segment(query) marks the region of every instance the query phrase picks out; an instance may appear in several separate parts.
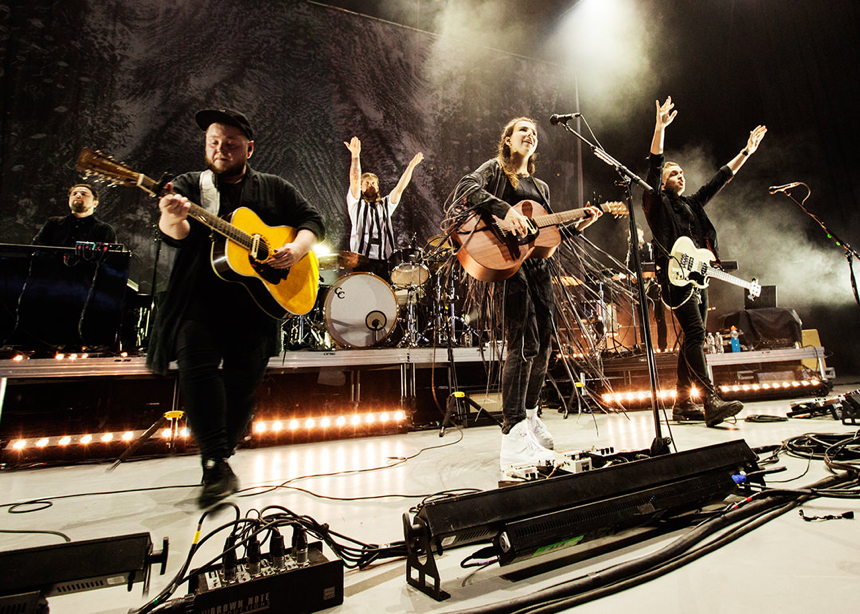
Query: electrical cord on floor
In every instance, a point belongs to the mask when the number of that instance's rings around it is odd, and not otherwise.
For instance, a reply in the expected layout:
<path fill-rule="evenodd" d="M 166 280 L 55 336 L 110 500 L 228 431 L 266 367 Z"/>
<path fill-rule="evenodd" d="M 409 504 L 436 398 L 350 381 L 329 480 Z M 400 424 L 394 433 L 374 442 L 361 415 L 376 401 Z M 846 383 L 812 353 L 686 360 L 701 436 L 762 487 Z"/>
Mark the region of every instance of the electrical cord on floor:
<path fill-rule="evenodd" d="M 352 501 L 366 500 L 392 497 L 421 498 L 430 496 L 426 494 L 406 495 L 380 495 L 350 498 L 340 498 L 321 495 L 290 485 L 294 482 L 301 480 L 349 475 L 373 472 L 393 468 L 417 457 L 425 451 L 453 446 L 461 442 L 464 438 L 462 430 L 458 429 L 460 437 L 448 443 L 422 448 L 410 456 L 394 458 L 395 462 L 390 464 L 367 468 L 346 470 L 334 472 L 299 476 L 283 481 L 275 485 L 258 485 L 239 490 L 238 497 L 250 497 L 276 491 L 282 488 L 294 489 L 316 497 L 335 500 Z"/>
<path fill-rule="evenodd" d="M 784 416 L 779 416 L 767 414 L 753 414 L 745 417 L 744 420 L 746 422 L 757 423 L 768 423 L 787 422 L 788 418 Z"/>

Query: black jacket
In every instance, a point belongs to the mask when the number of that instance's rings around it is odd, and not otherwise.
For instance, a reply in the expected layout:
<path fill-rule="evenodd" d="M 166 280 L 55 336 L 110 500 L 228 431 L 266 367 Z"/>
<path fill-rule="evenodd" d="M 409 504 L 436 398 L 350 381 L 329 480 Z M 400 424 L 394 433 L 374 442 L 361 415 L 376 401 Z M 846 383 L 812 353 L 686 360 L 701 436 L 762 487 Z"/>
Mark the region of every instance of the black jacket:
<path fill-rule="evenodd" d="M 218 288 L 224 295 L 227 313 L 221 305 L 199 305 L 200 295 L 195 291 L 209 282 L 203 277 L 213 275 L 210 260 L 211 238 L 209 229 L 202 224 L 192 220 L 190 233 L 185 239 L 178 241 L 161 233 L 164 243 L 178 249 L 164 298 L 159 304 L 147 356 L 147 364 L 154 373 L 166 374 L 170 361 L 175 358 L 176 335 L 183 319 L 189 311 L 220 310 L 218 315 L 226 318 L 225 325 L 246 327 L 250 336 L 258 338 L 261 343 L 265 343 L 270 355 L 277 354 L 280 344 L 280 321 L 270 317 L 256 305 L 247 290 L 240 284 L 217 280 Z M 269 226 L 288 225 L 298 230 L 305 229 L 312 230 L 319 240 L 323 240 L 325 232 L 322 218 L 293 185 L 278 176 L 254 171 L 249 167 L 244 181 L 239 206 L 251 209 Z M 200 203 L 200 171 L 178 176 L 173 182 L 175 191 L 196 203 Z M 226 215 L 234 210 L 222 199 L 219 215 Z M 230 314 L 230 310 L 242 312 Z"/>

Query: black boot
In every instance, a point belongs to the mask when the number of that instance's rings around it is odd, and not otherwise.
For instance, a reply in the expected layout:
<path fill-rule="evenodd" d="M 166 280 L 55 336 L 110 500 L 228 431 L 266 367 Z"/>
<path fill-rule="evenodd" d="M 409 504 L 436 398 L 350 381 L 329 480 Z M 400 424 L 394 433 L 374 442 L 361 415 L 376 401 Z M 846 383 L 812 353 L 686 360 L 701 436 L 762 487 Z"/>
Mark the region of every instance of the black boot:
<path fill-rule="evenodd" d="M 673 420 L 681 422 L 686 421 L 705 421 L 705 415 L 702 407 L 698 405 L 689 397 L 685 399 L 677 402 L 673 405 L 672 416 Z"/>
<path fill-rule="evenodd" d="M 725 401 L 718 396 L 716 392 L 711 392 L 705 397 L 704 404 L 704 414 L 706 426 L 711 427 L 715 426 L 720 423 L 726 418 L 734 416 L 743 410 L 743 404 L 739 401 Z"/>
<path fill-rule="evenodd" d="M 225 459 L 206 459 L 203 465 L 203 489 L 198 498 L 198 505 L 201 509 L 205 509 L 234 493 L 238 490 L 239 484 L 238 479 Z"/>

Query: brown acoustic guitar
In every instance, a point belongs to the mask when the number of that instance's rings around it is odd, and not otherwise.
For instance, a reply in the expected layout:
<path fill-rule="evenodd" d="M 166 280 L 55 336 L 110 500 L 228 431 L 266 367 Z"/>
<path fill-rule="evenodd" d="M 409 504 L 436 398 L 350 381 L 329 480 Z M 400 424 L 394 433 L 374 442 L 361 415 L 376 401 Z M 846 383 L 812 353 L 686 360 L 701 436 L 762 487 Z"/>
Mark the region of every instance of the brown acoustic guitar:
<path fill-rule="evenodd" d="M 295 239 L 297 231 L 289 226 L 268 226 L 251 209 L 244 207 L 237 208 L 228 219 L 223 219 L 196 204 L 192 204 L 188 217 L 214 230 L 221 238 L 212 242 L 211 263 L 216 274 L 224 280 L 239 282 L 245 286 L 261 309 L 278 320 L 290 314 L 299 315 L 308 313 L 314 306 L 318 292 L 319 274 L 318 261 L 315 253 L 311 251 L 289 269 L 277 269 L 266 263 L 275 249 Z M 95 150 L 84 148 L 77 159 L 76 168 L 88 175 L 94 175 L 111 183 L 139 188 L 153 196 L 159 197 L 159 184 L 142 173 L 135 172 L 128 167 Z"/>
<path fill-rule="evenodd" d="M 524 237 L 505 227 L 505 222 L 501 218 L 474 213 L 451 235 L 458 247 L 458 259 L 468 274 L 481 281 L 491 282 L 504 280 L 512 276 L 527 258 L 548 258 L 552 256 L 561 242 L 561 236 L 558 225 L 584 218 L 587 214 L 587 208 L 576 209 L 550 214 L 537 202 L 525 199 L 513 207 L 529 220 L 529 231 Z M 603 211 L 618 216 L 628 215 L 628 208 L 621 202 L 608 202 L 596 206 Z"/>

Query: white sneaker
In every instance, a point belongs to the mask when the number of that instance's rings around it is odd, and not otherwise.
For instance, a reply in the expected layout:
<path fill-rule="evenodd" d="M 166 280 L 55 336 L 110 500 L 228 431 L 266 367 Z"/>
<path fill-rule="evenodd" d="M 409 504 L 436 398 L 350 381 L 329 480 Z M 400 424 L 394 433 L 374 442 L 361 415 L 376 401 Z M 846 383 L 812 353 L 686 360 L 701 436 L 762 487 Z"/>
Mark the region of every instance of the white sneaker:
<path fill-rule="evenodd" d="M 534 436 L 538 444 L 542 447 L 550 450 L 554 449 L 554 441 L 553 437 L 546 426 L 537 414 L 537 409 L 526 410 L 526 413 L 530 431 Z"/>
<path fill-rule="evenodd" d="M 530 430 L 528 420 L 521 420 L 508 433 L 502 435 L 500 459 L 500 466 L 503 471 L 513 465 L 536 464 L 544 464 L 553 462 L 557 459 L 557 454 L 539 445 Z"/>

